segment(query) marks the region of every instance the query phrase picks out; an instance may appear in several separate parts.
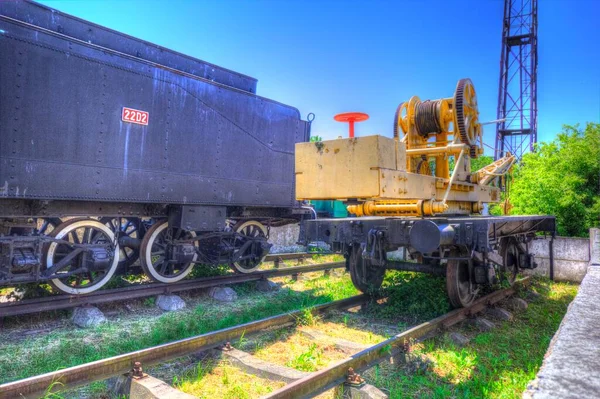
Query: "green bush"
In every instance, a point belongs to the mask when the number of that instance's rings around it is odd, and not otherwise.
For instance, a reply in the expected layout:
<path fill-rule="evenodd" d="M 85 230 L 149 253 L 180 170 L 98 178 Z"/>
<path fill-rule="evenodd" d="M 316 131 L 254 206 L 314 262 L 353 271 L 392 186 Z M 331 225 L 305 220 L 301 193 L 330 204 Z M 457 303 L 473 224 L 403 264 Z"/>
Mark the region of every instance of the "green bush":
<path fill-rule="evenodd" d="M 574 126 L 564 126 L 562 131 L 551 143 L 537 143 L 535 152 L 526 154 L 523 158 L 522 163 L 515 171 L 514 178 L 510 193 L 510 201 L 513 207 L 510 213 L 517 215 L 556 215 L 558 234 L 568 236 L 587 236 L 589 228 L 600 226 L 600 124 L 588 123 L 584 129 Z"/>

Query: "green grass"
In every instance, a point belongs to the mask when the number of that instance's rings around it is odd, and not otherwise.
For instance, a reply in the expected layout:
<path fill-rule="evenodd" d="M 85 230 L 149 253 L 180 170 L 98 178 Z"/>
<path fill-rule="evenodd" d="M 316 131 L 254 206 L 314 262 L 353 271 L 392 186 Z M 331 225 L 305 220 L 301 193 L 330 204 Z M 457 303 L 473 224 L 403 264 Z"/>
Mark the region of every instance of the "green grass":
<path fill-rule="evenodd" d="M 405 322 L 414 323 L 430 319 L 448 312 L 451 308 L 446 292 L 445 278 L 419 273 L 410 272 L 388 271 L 385 278 L 381 294 L 388 297 L 388 305 L 374 310 L 378 316 L 386 319 L 397 320 L 400 316 Z"/>
<path fill-rule="evenodd" d="M 0 383 L 18 379 L 84 363 L 256 320 L 266 317 L 356 295 L 356 291 L 348 277 L 342 279 L 325 276 L 295 283 L 294 288 L 302 287 L 305 291 L 297 291 L 286 288 L 271 294 L 256 293 L 251 283 L 232 286 L 242 298 L 233 304 L 220 304 L 205 301 L 184 311 L 156 316 L 142 316 L 112 321 L 95 329 L 83 330 L 65 326 L 45 336 L 31 337 L 17 343 L 6 343 L 0 346 Z M 382 367 L 373 369 L 365 375 L 369 382 L 390 392 L 391 398 L 444 398 L 448 397 L 465 398 L 520 398 L 528 382 L 534 378 L 540 366 L 549 343 L 578 288 L 573 285 L 539 279 L 534 282 L 535 289 L 541 294 L 523 313 L 516 313 L 514 322 L 499 323 L 493 331 L 482 333 L 469 330 L 462 331 L 473 338 L 466 348 L 458 348 L 445 338 L 436 338 L 416 347 L 416 352 L 431 362 L 429 370 L 413 372 L 409 367 Z M 386 276 L 381 293 L 389 298 L 386 306 L 373 306 L 369 312 L 377 320 L 383 319 L 404 327 L 425 321 L 447 312 L 450 306 L 446 297 L 444 279 L 416 273 L 389 271 Z M 317 366 L 320 354 L 318 348 L 307 347 L 305 351 L 295 358 L 291 367 L 309 371 Z M 297 323 L 311 325 L 315 323 L 314 317 L 303 311 Z M 229 387 L 233 398 L 240 384 L 231 382 Z M 93 392 L 100 392 L 104 389 L 101 382 Z M 224 373 L 218 377 L 228 379 L 231 374 Z M 203 375 L 208 371 L 199 368 L 196 372 Z M 349 322 L 340 315 L 340 323 Z M 246 336 L 237 343 L 241 346 Z"/>
<path fill-rule="evenodd" d="M 225 305 L 209 302 L 200 304 L 194 308 L 175 313 L 167 313 L 157 317 L 143 317 L 125 322 L 115 320 L 95 328 L 83 330 L 66 326 L 46 335 L 37 337 L 29 337 L 17 343 L 7 343 L 0 346 L 0 383 L 23 378 L 121 354 L 200 334 L 331 301 L 345 298 L 357 294 L 349 278 L 335 279 L 323 276 L 303 283 L 306 289 L 302 292 L 285 288 L 269 295 L 261 294 L 242 285 L 233 286 L 236 291 L 246 293 L 236 304 Z"/>
<path fill-rule="evenodd" d="M 316 344 L 312 342 L 307 350 L 286 364 L 286 366 L 302 371 L 311 372 L 316 371 L 318 366 L 322 364 L 322 350 L 318 348 Z"/>
<path fill-rule="evenodd" d="M 458 348 L 445 337 L 437 338 L 426 342 L 416 351 L 433 363 L 427 371 L 410 372 L 408 367 L 389 370 L 379 369 L 375 370 L 372 384 L 389 390 L 391 398 L 520 398 L 528 383 L 533 380 L 540 367 L 549 344 L 577 290 L 577 286 L 564 283 L 553 283 L 547 280 L 536 280 L 535 286 L 541 297 L 530 303 L 527 311 L 516 313 L 514 322 L 497 323 L 496 329 L 486 333 L 464 330 L 465 334 L 473 336 L 471 343 L 463 348 Z"/>

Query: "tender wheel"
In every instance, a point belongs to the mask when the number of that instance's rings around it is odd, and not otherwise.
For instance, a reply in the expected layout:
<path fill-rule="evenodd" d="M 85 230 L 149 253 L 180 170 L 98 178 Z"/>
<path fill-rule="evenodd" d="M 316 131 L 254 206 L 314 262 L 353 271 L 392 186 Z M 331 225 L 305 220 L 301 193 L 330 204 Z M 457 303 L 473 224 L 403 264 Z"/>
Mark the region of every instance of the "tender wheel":
<path fill-rule="evenodd" d="M 474 300 L 477 294 L 477 291 L 473 280 L 470 266 L 468 261 L 461 260 L 449 259 L 447 263 L 446 278 L 447 291 L 450 302 L 455 308 L 466 307 L 470 305 Z M 455 253 L 450 255 L 452 257 L 457 257 L 460 255 Z"/>
<path fill-rule="evenodd" d="M 108 217 L 100 218 L 101 222 L 109 227 L 114 232 L 118 240 L 123 237 L 140 240 L 144 234 L 144 226 L 139 218 L 132 218 L 116 217 L 112 218 Z M 133 265 L 139 258 L 139 248 L 136 248 L 125 245 L 120 245 L 120 252 L 118 268 L 118 273 L 125 273 L 129 267 Z"/>
<path fill-rule="evenodd" d="M 145 234 L 140 247 L 140 262 L 145 273 L 156 281 L 164 283 L 173 283 L 181 280 L 187 276 L 192 270 L 197 258 L 197 253 L 195 252 L 191 255 L 188 254 L 189 260 L 182 262 L 173 261 L 173 241 L 178 240 L 188 239 L 196 236 L 195 232 L 186 231 L 181 229 L 173 228 L 168 228 L 168 221 L 159 221 L 152 226 Z M 188 244 L 197 248 L 197 242 Z"/>
<path fill-rule="evenodd" d="M 247 221 L 243 221 L 236 223 L 233 227 L 234 232 L 247 237 L 261 237 L 267 240 L 268 236 L 266 226 L 259 222 L 254 220 Z M 250 257 L 241 261 L 231 263 L 231 267 L 238 273 L 251 273 L 258 269 L 258 268 L 267 255 L 260 257 Z"/>
<path fill-rule="evenodd" d="M 502 240 L 500 248 L 500 254 L 503 260 L 503 265 L 500 269 L 500 283 L 507 283 L 511 286 L 515 283 L 519 269 L 519 249 L 516 240 L 512 238 Z"/>
<path fill-rule="evenodd" d="M 50 283 L 54 288 L 65 293 L 74 295 L 90 293 L 104 286 L 115 273 L 118 263 L 118 256 L 114 256 L 119 250 L 114 234 L 109 228 L 99 221 L 91 219 L 73 219 L 59 225 L 51 232 L 50 236 L 75 244 L 108 245 L 112 247 L 107 267 L 94 270 L 86 271 L 62 278 L 51 279 Z M 67 244 L 54 242 L 48 245 L 45 251 L 45 264 L 47 269 L 56 264 L 77 249 Z M 71 259 L 67 267 L 55 273 L 61 275 L 85 267 L 84 261 L 90 257 L 89 253 L 82 252 Z"/>
<path fill-rule="evenodd" d="M 36 233 L 39 235 L 47 235 L 51 233 L 54 229 L 62 223 L 62 220 L 59 218 L 38 218 L 37 221 L 37 226 Z"/>
<path fill-rule="evenodd" d="M 352 282 L 357 289 L 364 293 L 371 293 L 377 290 L 381 287 L 385 273 L 385 269 L 381 267 L 376 267 L 372 265 L 361 256 L 364 249 L 364 245 L 353 245 L 350 250 L 349 258 L 347 259 Z"/>

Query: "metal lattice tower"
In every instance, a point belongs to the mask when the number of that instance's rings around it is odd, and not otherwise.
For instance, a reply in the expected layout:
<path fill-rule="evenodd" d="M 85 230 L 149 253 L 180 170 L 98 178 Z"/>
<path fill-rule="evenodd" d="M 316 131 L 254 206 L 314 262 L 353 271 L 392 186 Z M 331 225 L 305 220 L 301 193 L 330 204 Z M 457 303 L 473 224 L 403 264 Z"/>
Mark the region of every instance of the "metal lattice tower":
<path fill-rule="evenodd" d="M 505 119 L 505 121 L 497 125 L 495 148 L 495 160 L 501 157 L 507 152 L 513 153 L 519 162 L 526 151 L 532 151 L 534 145 L 537 141 L 537 30 L 538 26 L 537 15 L 537 0 L 505 0 L 502 40 L 502 45 L 499 90 L 497 114 L 498 119 Z"/>

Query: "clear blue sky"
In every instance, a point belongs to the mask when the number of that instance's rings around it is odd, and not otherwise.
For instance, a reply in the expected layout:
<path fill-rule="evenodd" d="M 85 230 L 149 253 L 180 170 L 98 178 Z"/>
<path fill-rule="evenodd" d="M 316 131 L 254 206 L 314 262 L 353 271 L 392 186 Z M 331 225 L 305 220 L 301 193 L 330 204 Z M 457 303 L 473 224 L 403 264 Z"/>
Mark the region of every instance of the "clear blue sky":
<path fill-rule="evenodd" d="M 221 1 L 47 0 L 41 2 L 59 10 L 251 76 L 258 79 L 257 94 L 297 107 L 304 117 L 310 112 L 317 114 L 312 133 L 328 139 L 347 134 L 347 127 L 332 120 L 333 114 L 349 111 L 360 111 L 370 113 L 371 119 L 357 126 L 357 135 L 380 134 L 391 136 L 392 122 L 396 106 L 414 94 L 423 99 L 452 96 L 458 78 L 471 77 L 477 90 L 481 119 L 487 121 L 496 118 L 503 0 L 437 1 L 355 1 L 295 0 Z M 539 5 L 538 133 L 540 141 L 552 139 L 564 124 L 600 122 L 600 0 L 540 0 Z M 493 146 L 494 128 L 487 126 L 484 141 Z"/>

